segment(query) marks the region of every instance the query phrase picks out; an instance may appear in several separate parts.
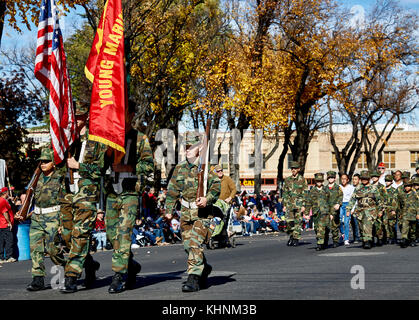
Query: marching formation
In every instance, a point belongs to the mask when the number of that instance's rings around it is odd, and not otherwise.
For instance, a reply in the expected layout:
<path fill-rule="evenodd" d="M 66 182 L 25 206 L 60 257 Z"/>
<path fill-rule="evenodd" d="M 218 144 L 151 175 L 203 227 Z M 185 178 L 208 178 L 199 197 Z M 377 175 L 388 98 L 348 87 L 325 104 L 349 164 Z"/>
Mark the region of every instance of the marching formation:
<path fill-rule="evenodd" d="M 363 249 L 371 249 L 374 245 L 397 244 L 397 227 L 401 233 L 400 247 L 405 248 L 409 246 L 416 246 L 419 230 L 417 226 L 419 219 L 419 179 L 417 175 L 411 178 L 408 172 L 397 171 L 390 175 L 381 174 L 377 172 L 362 171 L 359 175 L 353 175 L 353 185 L 348 185 L 349 177 L 345 174 L 341 176 L 342 185 L 336 184 L 336 172 L 327 171 L 327 185 L 324 184 L 324 173 L 315 174 L 315 185 L 309 191 L 305 180 L 299 173 L 299 165 L 296 161 L 291 163 L 292 175 L 284 180 L 283 202 L 287 225 L 287 233 L 290 235 L 287 246 L 297 246 L 301 237 L 301 230 L 302 214 L 311 210 L 314 218 L 314 225 L 317 241 L 316 251 L 324 250 L 328 247 L 329 231 L 332 235 L 334 248 L 339 247 L 340 233 L 340 226 L 344 228 L 342 235 L 345 240 L 345 244 L 349 244 L 348 236 L 350 216 L 353 215 L 356 224 L 359 228 L 359 235 Z M 385 169 L 384 164 L 380 164 L 379 169 Z M 383 175 L 384 183 L 379 181 Z"/>

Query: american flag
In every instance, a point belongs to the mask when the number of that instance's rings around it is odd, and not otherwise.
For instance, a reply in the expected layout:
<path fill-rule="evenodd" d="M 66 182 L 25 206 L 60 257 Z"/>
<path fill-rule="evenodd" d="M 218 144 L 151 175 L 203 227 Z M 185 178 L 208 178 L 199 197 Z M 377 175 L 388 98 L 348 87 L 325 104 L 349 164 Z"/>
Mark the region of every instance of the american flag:
<path fill-rule="evenodd" d="M 62 35 L 59 24 L 58 10 L 56 5 L 55 0 L 42 0 L 38 29 L 37 44 L 35 66 L 35 76 L 50 92 L 49 104 L 50 116 L 50 130 L 55 162 L 57 164 L 64 160 L 65 152 L 73 142 L 76 136 L 75 118 L 69 77 L 67 68 Z"/>

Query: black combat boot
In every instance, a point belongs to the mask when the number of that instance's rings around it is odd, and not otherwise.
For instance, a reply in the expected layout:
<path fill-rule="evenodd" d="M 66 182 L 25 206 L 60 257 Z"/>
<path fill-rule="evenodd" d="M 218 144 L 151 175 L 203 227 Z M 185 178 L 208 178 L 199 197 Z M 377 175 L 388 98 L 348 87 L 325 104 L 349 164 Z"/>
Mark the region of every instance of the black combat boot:
<path fill-rule="evenodd" d="M 28 291 L 38 291 L 46 289 L 44 283 L 44 277 L 42 276 L 34 276 L 32 281 L 31 284 L 28 285 L 27 288 Z"/>
<path fill-rule="evenodd" d="M 383 241 L 381 239 L 377 239 L 377 241 L 376 246 L 379 247 L 383 246 Z"/>
<path fill-rule="evenodd" d="M 297 247 L 299 244 L 299 240 L 298 239 L 294 239 L 291 245 L 295 247 Z"/>
<path fill-rule="evenodd" d="M 323 249 L 323 245 L 321 244 L 317 244 L 317 246 L 315 250 L 317 251 L 321 251 Z"/>
<path fill-rule="evenodd" d="M 339 247 L 339 243 L 337 242 L 333 242 L 333 248 L 335 248 Z"/>
<path fill-rule="evenodd" d="M 86 256 L 86 259 L 84 264 L 85 272 L 85 276 L 84 285 L 87 289 L 92 288 L 96 279 L 96 273 L 99 269 L 100 267 L 100 263 L 94 260 L 93 259 L 91 255 L 90 254 Z"/>
<path fill-rule="evenodd" d="M 294 240 L 292 235 L 291 235 L 287 243 L 287 246 L 291 246 L 293 241 Z"/>
<path fill-rule="evenodd" d="M 200 290 L 199 285 L 199 281 L 200 277 L 196 275 L 190 273 L 187 280 L 184 285 L 183 283 L 182 290 L 184 292 L 193 292 L 198 291 Z"/>
<path fill-rule="evenodd" d="M 122 274 L 117 272 L 114 275 L 112 278 L 112 282 L 109 288 L 108 287 L 108 291 L 110 294 L 123 292 L 125 289 L 123 278 Z"/>
<path fill-rule="evenodd" d="M 412 247 L 416 247 L 417 245 L 415 240 L 413 240 L 410 242 L 410 246 Z"/>
<path fill-rule="evenodd" d="M 65 279 L 64 288 L 60 289 L 60 292 L 65 293 L 73 293 L 77 291 L 77 277 L 70 277 L 66 276 Z"/>
<path fill-rule="evenodd" d="M 134 288 L 136 281 L 136 276 L 141 270 L 141 266 L 138 262 L 134 260 L 132 256 L 130 255 L 128 266 L 127 280 L 125 284 L 126 289 L 128 289 L 129 290 Z"/>
<path fill-rule="evenodd" d="M 203 271 L 200 278 L 199 283 L 200 289 L 206 289 L 208 286 L 208 277 L 212 270 L 212 266 L 206 263 L 205 263 Z"/>
<path fill-rule="evenodd" d="M 371 241 L 366 241 L 364 247 L 362 248 L 367 249 L 371 249 L 372 245 L 371 247 Z"/>
<path fill-rule="evenodd" d="M 400 247 L 403 248 L 407 248 L 408 244 L 406 239 L 402 239 L 401 242 Z"/>

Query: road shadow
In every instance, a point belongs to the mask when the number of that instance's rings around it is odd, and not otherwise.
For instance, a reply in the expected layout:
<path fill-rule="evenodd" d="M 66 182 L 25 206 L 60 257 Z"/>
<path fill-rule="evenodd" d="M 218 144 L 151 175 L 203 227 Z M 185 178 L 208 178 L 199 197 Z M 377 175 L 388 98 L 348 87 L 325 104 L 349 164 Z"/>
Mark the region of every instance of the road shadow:
<path fill-rule="evenodd" d="M 206 288 L 209 288 L 213 286 L 216 286 L 223 285 L 230 282 L 234 282 L 237 280 L 233 278 L 234 274 L 231 275 L 227 276 L 218 276 L 208 277 L 208 287 Z"/>
<path fill-rule="evenodd" d="M 179 271 L 165 273 L 161 273 L 153 275 L 145 275 L 141 276 L 141 272 L 137 277 L 136 283 L 132 289 L 136 289 L 153 285 L 159 283 L 172 280 L 177 280 L 182 279 L 182 273 L 183 275 L 186 271 L 186 270 L 183 270 Z"/>
<path fill-rule="evenodd" d="M 182 274 L 184 274 L 186 270 L 182 270 L 180 271 L 164 273 L 160 273 L 153 275 L 142 275 L 139 273 L 136 278 L 136 282 L 131 289 L 132 290 L 153 285 L 159 283 L 171 280 L 177 280 L 182 279 Z M 78 280 L 79 291 L 94 289 L 105 287 L 109 287 L 112 281 L 112 276 L 107 276 L 109 277 L 101 278 L 96 280 L 92 287 L 88 288 L 88 289 L 83 286 L 84 280 Z"/>

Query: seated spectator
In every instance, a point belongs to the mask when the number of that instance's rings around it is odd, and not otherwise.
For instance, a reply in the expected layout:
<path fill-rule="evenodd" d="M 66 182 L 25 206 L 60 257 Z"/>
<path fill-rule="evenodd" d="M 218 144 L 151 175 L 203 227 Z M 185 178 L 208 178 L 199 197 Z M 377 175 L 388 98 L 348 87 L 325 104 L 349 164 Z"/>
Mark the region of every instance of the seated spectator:
<path fill-rule="evenodd" d="M 103 250 L 106 246 L 107 239 L 106 236 L 106 231 L 104 218 L 104 214 L 103 210 L 99 209 L 98 208 L 97 217 L 92 235 L 96 243 L 96 250 Z"/>
<path fill-rule="evenodd" d="M 175 214 L 171 220 L 171 224 L 170 229 L 173 234 L 173 239 L 172 243 L 176 243 L 177 240 L 182 241 L 181 234 L 180 226 L 180 222 L 178 216 L 176 215 Z"/>
<path fill-rule="evenodd" d="M 169 244 L 165 241 L 171 241 L 172 237 L 170 229 L 170 221 L 172 218 L 172 214 L 170 213 L 165 214 L 165 210 L 162 210 L 163 214 L 161 217 L 156 220 L 155 225 L 156 229 L 157 229 L 161 230 L 158 232 L 160 237 L 162 238 L 160 244 L 159 242 L 156 244 L 161 245 L 165 245 Z"/>
<path fill-rule="evenodd" d="M 272 231 L 277 232 L 279 231 L 279 220 L 278 218 L 273 211 L 269 211 L 268 215 L 265 218 L 265 220 Z"/>

